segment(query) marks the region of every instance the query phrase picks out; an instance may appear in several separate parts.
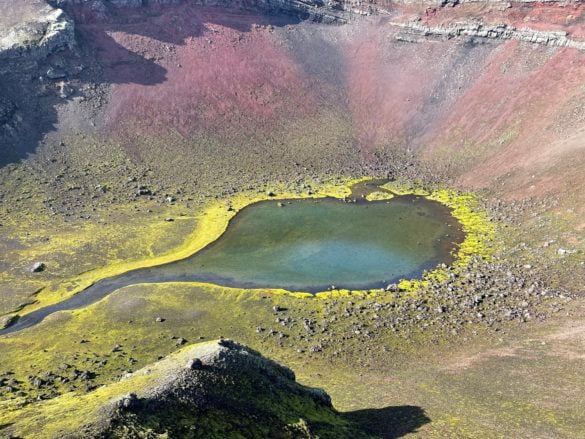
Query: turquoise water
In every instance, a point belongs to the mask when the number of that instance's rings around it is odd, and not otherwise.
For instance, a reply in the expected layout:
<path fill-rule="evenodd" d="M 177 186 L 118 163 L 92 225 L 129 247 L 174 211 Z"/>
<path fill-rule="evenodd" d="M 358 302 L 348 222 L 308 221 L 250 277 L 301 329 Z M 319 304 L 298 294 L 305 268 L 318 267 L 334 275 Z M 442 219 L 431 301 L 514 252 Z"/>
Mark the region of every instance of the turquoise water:
<path fill-rule="evenodd" d="M 442 262 L 449 262 L 454 244 L 454 221 L 446 207 L 423 198 L 409 197 L 397 197 L 389 201 L 348 203 L 335 199 L 287 201 L 282 208 L 274 201 L 259 202 L 240 211 L 220 239 L 192 257 L 161 267 L 167 275 L 198 274 L 198 278 L 224 285 L 255 288 L 267 287 L 312 292 L 325 290 L 333 285 L 338 288 L 359 289 L 379 287 L 402 278 L 419 277 L 424 269 L 430 269 Z"/>

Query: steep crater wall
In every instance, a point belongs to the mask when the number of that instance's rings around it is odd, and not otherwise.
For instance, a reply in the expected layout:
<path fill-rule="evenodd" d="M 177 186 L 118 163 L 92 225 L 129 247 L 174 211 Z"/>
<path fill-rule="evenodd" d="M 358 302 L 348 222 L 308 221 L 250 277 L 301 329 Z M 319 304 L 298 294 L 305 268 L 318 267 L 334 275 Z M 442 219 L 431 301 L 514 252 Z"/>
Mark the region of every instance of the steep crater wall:
<path fill-rule="evenodd" d="M 325 2 L 321 0 L 195 0 L 186 1 L 182 0 L 52 0 L 51 3 L 57 6 L 65 8 L 77 8 L 81 7 L 88 8 L 99 16 L 104 17 L 110 14 L 116 15 L 115 9 L 124 8 L 158 7 L 168 5 L 188 4 L 194 6 L 218 7 L 239 10 L 258 11 L 273 14 L 288 14 L 297 15 L 302 18 L 321 22 L 334 23 L 344 23 L 350 18 L 346 13 L 345 2 Z"/>

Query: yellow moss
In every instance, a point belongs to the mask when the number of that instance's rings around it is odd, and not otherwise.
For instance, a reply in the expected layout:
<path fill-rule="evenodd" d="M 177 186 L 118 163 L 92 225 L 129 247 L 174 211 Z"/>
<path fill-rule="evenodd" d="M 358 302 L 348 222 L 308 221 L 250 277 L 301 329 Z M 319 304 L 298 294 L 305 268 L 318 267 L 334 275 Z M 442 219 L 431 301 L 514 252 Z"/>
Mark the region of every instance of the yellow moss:
<path fill-rule="evenodd" d="M 492 245 L 496 230 L 495 225 L 491 222 L 484 211 L 480 208 L 477 196 L 471 193 L 460 193 L 456 191 L 447 189 L 438 189 L 430 192 L 411 184 L 392 180 L 381 187 L 398 195 L 410 195 L 423 196 L 428 199 L 442 203 L 451 209 L 453 215 L 460 223 L 465 234 L 464 240 L 459 246 L 454 264 L 455 267 L 462 267 L 468 264 L 472 256 L 477 256 L 484 258 L 490 258 L 494 250 Z M 448 271 L 440 267 L 425 274 L 422 279 L 402 280 L 398 283 L 400 289 L 407 292 L 414 292 L 426 288 L 430 281 L 442 282 L 448 279 Z"/>
<path fill-rule="evenodd" d="M 477 197 L 470 193 L 460 194 L 452 190 L 443 189 L 432 192 L 428 198 L 442 203 L 452 209 L 452 214 L 461 224 L 466 236 L 457 253 L 458 257 L 456 262 L 459 266 L 466 265 L 474 254 L 488 259 L 493 253 L 492 243 L 496 231 L 495 226 L 489 219 L 486 213 L 480 209 Z"/>
<path fill-rule="evenodd" d="M 361 290 L 354 291 L 356 290 L 339 289 L 339 290 L 335 289 L 334 290 L 315 293 L 317 294 L 313 295 L 320 298 L 341 297 L 348 297 L 357 295 L 361 295 L 365 292 Z"/>
<path fill-rule="evenodd" d="M 378 191 L 376 191 L 371 193 L 366 196 L 366 200 L 369 201 L 389 200 L 393 198 L 394 196 L 393 194 L 386 192 Z"/>
<path fill-rule="evenodd" d="M 226 200 L 220 200 L 210 203 L 195 217 L 196 227 L 182 245 L 170 252 L 144 260 L 137 260 L 114 264 L 85 273 L 60 285 L 57 290 L 41 292 L 36 303 L 24 308 L 20 314 L 24 315 L 36 309 L 59 302 L 85 289 L 97 281 L 135 269 L 159 265 L 183 259 L 192 255 L 217 239 L 226 229 L 230 221 L 239 210 L 253 203 L 267 199 L 268 194 L 256 192 L 239 193 L 228 200 L 231 209 L 226 208 Z M 478 207 L 478 199 L 471 193 L 461 194 L 451 190 L 441 189 L 430 192 L 414 185 L 400 182 L 389 182 L 381 187 L 393 193 L 373 192 L 367 199 L 389 199 L 396 195 L 416 195 L 440 202 L 452 209 L 452 214 L 461 224 L 466 235 L 457 252 L 455 266 L 465 266 L 473 255 L 489 257 L 493 250 L 489 245 L 495 233 L 495 227 Z M 275 200 L 331 197 L 344 198 L 351 194 L 351 186 L 357 183 L 369 180 L 369 177 L 349 179 L 342 183 L 324 183 L 317 194 L 290 192 L 275 186 L 272 190 L 275 195 L 269 198 Z M 414 292 L 426 287 L 430 281 L 443 281 L 447 279 L 447 271 L 441 267 L 424 274 L 422 279 L 401 280 L 398 285 L 402 291 Z M 346 297 L 356 294 L 363 294 L 365 291 L 334 290 L 317 293 L 319 298 L 336 297 Z M 275 289 L 270 291 L 275 294 L 289 294 L 301 298 L 310 297 L 314 295 L 306 292 L 291 293 L 284 290 Z M 164 224 L 158 224 L 151 229 L 151 233 L 163 235 L 166 231 Z M 379 291 L 371 290 L 370 294 L 375 294 Z M 245 291 L 235 287 L 234 291 Z"/>
<path fill-rule="evenodd" d="M 112 277 L 131 270 L 159 265 L 183 259 L 197 252 L 218 238 L 226 229 L 230 221 L 240 209 L 253 203 L 267 199 L 266 193 L 252 192 L 238 194 L 229 199 L 229 204 L 232 209 L 226 208 L 226 200 L 219 200 L 208 204 L 199 214 L 195 216 L 196 226 L 183 244 L 172 251 L 156 257 L 117 263 L 84 273 L 60 285 L 57 289 L 50 291 L 44 291 L 37 296 L 37 301 L 23 309 L 19 314 L 25 315 L 37 309 L 62 301 L 75 294 L 84 290 L 101 279 Z M 272 190 L 276 195 L 269 198 L 273 200 L 286 199 L 320 198 L 327 197 L 344 198 L 351 194 L 351 186 L 368 178 L 349 179 L 342 183 L 326 183 L 320 186 L 318 193 L 310 195 L 306 193 L 290 192 L 275 186 Z M 161 222 L 151 227 L 150 232 L 151 236 L 161 236 L 167 232 L 166 223 Z M 58 245 L 68 248 L 67 243 L 59 239 L 52 242 L 53 246 Z M 310 293 L 294 293 L 300 297 L 307 297 Z M 191 217 L 182 217 L 181 219 L 194 219 Z"/>

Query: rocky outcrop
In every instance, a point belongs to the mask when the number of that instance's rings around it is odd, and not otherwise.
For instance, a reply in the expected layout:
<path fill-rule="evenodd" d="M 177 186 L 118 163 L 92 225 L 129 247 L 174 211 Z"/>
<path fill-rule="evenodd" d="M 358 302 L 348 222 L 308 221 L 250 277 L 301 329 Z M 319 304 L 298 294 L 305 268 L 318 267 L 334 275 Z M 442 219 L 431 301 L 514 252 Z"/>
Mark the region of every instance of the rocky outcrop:
<path fill-rule="evenodd" d="M 52 0 L 51 3 L 56 6 L 65 8 L 77 5 L 89 5 L 95 10 L 105 11 L 114 8 L 135 8 L 147 6 L 177 4 L 185 2 L 200 6 L 224 7 L 233 9 L 256 10 L 266 13 L 275 14 L 279 13 L 297 15 L 304 19 L 309 19 L 314 21 L 330 23 L 343 23 L 349 20 L 350 13 L 365 13 L 359 1 L 348 2 L 336 0 Z"/>
<path fill-rule="evenodd" d="M 15 58 L 25 55 L 29 57 L 40 58 L 45 56 L 54 51 L 73 46 L 74 42 L 74 23 L 63 10 L 46 5 L 33 14 L 28 15 L 19 23 L 4 29 L 0 29 L 0 59 Z"/>
<path fill-rule="evenodd" d="M 225 438 L 236 432 L 242 437 L 314 438 L 325 437 L 364 439 L 374 437 L 366 432 L 353 420 L 340 414 L 333 409 L 330 398 L 324 391 L 303 386 L 297 383 L 291 370 L 238 343 L 226 339 L 189 346 L 149 366 L 127 375 L 119 381 L 82 396 L 69 394 L 25 408 L 3 432 L 17 437 L 53 438 L 127 438 L 162 437 Z"/>
<path fill-rule="evenodd" d="M 136 438 L 153 422 L 160 426 L 158 431 L 171 437 L 186 437 L 195 424 L 200 432 L 198 437 L 225 437 L 235 428 L 246 437 L 263 437 L 267 432 L 269 437 L 311 437 L 315 434 L 333 433 L 333 437 L 349 437 L 344 435 L 345 427 L 350 431 L 351 427 L 333 410 L 329 396 L 323 391 L 302 386 L 295 382 L 295 375 L 291 370 L 263 357 L 259 353 L 232 341 L 222 340 L 204 347 L 198 346 L 191 348 L 188 355 L 175 363 L 176 367 L 165 382 L 142 392 L 132 393 L 113 400 L 109 406 L 109 418 L 96 433 L 94 437 L 126 437 L 128 429 L 137 432 Z M 321 426 L 313 425 L 311 417 L 320 416 L 338 418 L 339 425 Z M 303 421 L 301 426 L 286 422 L 286 418 Z M 295 435 L 298 428 L 305 430 L 306 436 Z M 365 437 L 356 430 L 351 437 Z M 205 418 L 219 416 L 216 420 Z"/>
<path fill-rule="evenodd" d="M 392 24 L 401 28 L 401 31 L 396 34 L 395 38 L 402 41 L 417 42 L 425 38 L 432 38 L 449 39 L 461 37 L 466 37 L 484 39 L 511 40 L 511 39 L 548 46 L 557 47 L 564 47 L 575 48 L 581 50 L 585 50 L 585 42 L 570 39 L 565 31 L 538 31 L 530 29 L 519 29 L 505 24 L 489 25 L 480 21 L 464 22 L 460 22 L 442 26 L 430 26 L 419 20 L 415 20 L 404 23 L 402 22 L 393 22 Z"/>
<path fill-rule="evenodd" d="M 243 0 L 238 0 L 234 1 L 228 0 L 195 0 L 194 3 L 206 6 L 236 7 L 243 9 L 253 9 L 272 14 L 280 13 L 297 15 L 303 18 L 319 22 L 336 23 L 342 23 L 347 21 L 349 17 L 346 15 L 345 10 L 341 7 L 342 3 L 333 1 L 329 2 L 321 0 L 255 0 L 251 1 Z"/>

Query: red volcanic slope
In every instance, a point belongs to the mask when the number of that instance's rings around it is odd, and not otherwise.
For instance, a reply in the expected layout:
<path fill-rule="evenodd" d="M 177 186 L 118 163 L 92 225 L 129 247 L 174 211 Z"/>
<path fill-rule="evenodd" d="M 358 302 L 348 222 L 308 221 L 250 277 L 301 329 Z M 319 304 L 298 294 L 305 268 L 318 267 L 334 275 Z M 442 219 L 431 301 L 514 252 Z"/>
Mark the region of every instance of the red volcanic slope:
<path fill-rule="evenodd" d="M 363 20 L 344 26 L 305 24 L 290 26 L 280 22 L 272 28 L 271 19 L 252 13 L 227 12 L 223 10 L 177 6 L 149 15 L 134 11 L 133 19 L 119 25 L 91 21 L 80 26 L 81 32 L 91 37 L 106 68 L 105 78 L 114 84 L 106 115 L 108 133 L 132 132 L 146 136 L 165 136 L 170 130 L 188 137 L 200 131 L 216 134 L 225 131 L 260 134 L 280 126 L 314 117 L 327 105 L 345 101 L 357 145 L 366 153 L 388 143 L 420 151 L 431 163 L 455 159 L 460 184 L 473 187 L 498 186 L 496 178 L 506 179 L 509 196 L 528 196 L 575 187 L 585 176 L 584 140 L 585 122 L 584 98 L 585 53 L 574 49 L 552 48 L 509 40 L 471 44 L 462 39 L 406 43 L 395 40 L 397 29 L 386 19 Z M 425 19 L 431 24 L 448 23 L 480 13 L 486 21 L 530 24 L 538 18 L 540 29 L 570 29 L 573 35 L 580 35 L 582 6 L 536 5 L 503 9 L 493 6 L 466 4 L 452 8 L 429 10 Z M 319 63 L 330 63 L 334 51 L 337 63 L 310 70 L 312 41 L 326 41 L 331 52 L 319 59 Z M 416 8 L 392 11 L 394 21 Z"/>
<path fill-rule="evenodd" d="M 91 36 L 97 47 L 100 59 L 106 66 L 106 78 L 113 83 L 112 96 L 107 112 L 108 129 L 118 130 L 122 129 L 138 130 L 141 134 L 163 136 L 172 130 L 187 136 L 199 130 L 221 130 L 227 127 L 245 131 L 252 128 L 251 122 L 265 124 L 283 118 L 292 119 L 307 116 L 316 110 L 305 74 L 271 35 L 264 18 L 254 14 L 240 14 L 233 16 L 222 10 L 189 8 L 182 6 L 167 9 L 162 15 L 149 19 L 146 33 L 144 23 L 113 26 L 109 24 L 97 23 L 83 25 L 81 30 Z M 145 59 L 132 63 L 135 53 Z"/>

